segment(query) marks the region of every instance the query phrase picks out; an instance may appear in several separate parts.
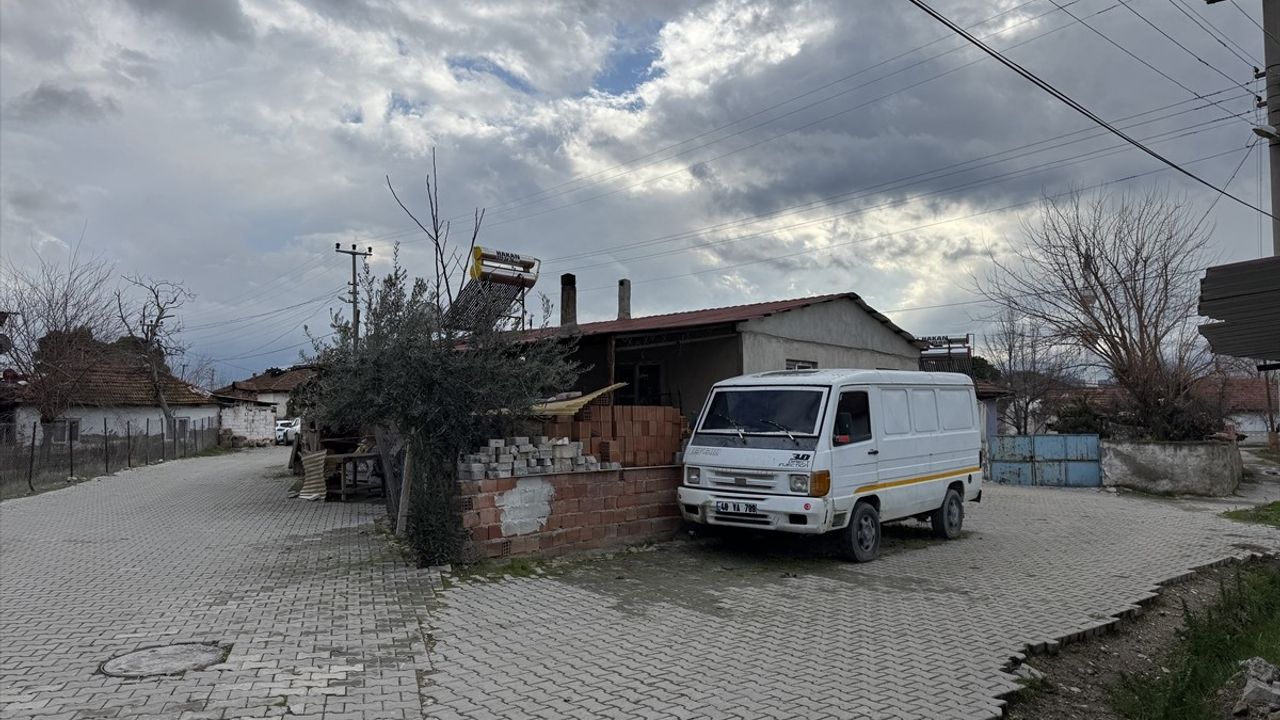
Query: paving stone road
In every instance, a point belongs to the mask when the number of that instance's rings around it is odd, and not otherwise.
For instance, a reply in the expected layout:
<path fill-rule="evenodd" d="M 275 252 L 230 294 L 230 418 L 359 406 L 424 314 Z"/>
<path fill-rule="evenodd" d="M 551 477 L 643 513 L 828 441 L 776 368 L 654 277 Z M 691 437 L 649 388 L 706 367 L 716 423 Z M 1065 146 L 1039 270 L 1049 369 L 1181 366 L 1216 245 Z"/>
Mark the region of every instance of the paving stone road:
<path fill-rule="evenodd" d="M 31 498 L 0 502 L 0 718 L 225 718 L 282 716 L 309 718 L 758 718 L 985 718 L 999 715 L 999 695 L 1014 687 L 1000 667 L 1022 647 L 1104 622 L 1167 579 L 1202 564 L 1255 551 L 1280 551 L 1280 532 L 1219 519 L 1222 504 L 1163 501 L 1092 492 L 997 487 L 969 509 L 968 538 L 939 545 L 909 526 L 895 531 L 883 560 L 858 567 L 823 557 L 804 544 L 770 552 L 732 542 L 671 543 L 653 550 L 558 564 L 545 577 L 457 580 L 440 592 L 436 575 L 406 566 L 372 528 L 378 506 L 286 500 L 280 450 L 257 450 L 146 468 Z M 128 680 L 97 674 L 98 664 L 122 652 L 179 641 L 230 644 L 226 662 L 179 676 Z"/>
<path fill-rule="evenodd" d="M 427 665 L 422 629 L 432 592 L 426 573 L 406 566 L 372 530 L 379 506 L 286 500 L 285 450 L 263 449 L 222 456 L 177 461 L 124 473 L 41 495 L 0 503 L 0 718 L 90 719 L 105 718 L 223 718 L 276 716 L 369 719 L 421 717 L 417 670 Z M 201 641 L 231 644 L 226 663 L 178 677 L 122 679 L 95 673 L 99 664 L 117 654 L 159 644 Z"/>

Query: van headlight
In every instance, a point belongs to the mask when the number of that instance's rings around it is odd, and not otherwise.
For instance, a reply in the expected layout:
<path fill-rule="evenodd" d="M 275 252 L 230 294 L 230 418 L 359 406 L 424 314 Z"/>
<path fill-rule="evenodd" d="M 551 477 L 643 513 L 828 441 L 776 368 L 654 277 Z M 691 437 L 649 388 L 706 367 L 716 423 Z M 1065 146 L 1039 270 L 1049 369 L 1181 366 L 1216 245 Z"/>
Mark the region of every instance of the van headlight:
<path fill-rule="evenodd" d="M 790 491 L 794 493 L 800 493 L 807 494 L 809 491 L 810 476 L 807 474 L 790 474 L 789 479 Z"/>
<path fill-rule="evenodd" d="M 700 468 L 696 467 L 686 467 L 686 484 L 692 485 L 696 485 L 700 484 Z"/>

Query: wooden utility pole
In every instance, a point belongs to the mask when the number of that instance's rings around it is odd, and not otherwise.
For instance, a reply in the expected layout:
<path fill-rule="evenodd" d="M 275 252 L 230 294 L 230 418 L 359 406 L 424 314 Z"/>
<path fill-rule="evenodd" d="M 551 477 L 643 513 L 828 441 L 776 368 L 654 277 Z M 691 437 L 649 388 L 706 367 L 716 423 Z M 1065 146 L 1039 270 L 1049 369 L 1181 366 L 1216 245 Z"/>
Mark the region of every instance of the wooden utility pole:
<path fill-rule="evenodd" d="M 350 255 L 352 275 L 350 284 L 351 294 L 350 302 L 352 307 L 352 351 L 358 350 L 360 316 L 358 292 L 358 281 L 357 256 L 366 258 L 372 255 L 372 247 L 367 247 L 367 251 L 359 251 L 353 242 L 350 250 L 342 250 L 340 243 L 335 243 L 335 249 L 337 253 Z"/>

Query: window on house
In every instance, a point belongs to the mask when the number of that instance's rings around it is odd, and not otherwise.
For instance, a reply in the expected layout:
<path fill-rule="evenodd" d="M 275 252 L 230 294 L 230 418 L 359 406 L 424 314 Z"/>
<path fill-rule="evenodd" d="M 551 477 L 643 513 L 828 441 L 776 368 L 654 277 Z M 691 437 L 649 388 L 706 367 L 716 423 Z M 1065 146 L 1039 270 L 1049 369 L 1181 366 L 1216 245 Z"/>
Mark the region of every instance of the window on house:
<path fill-rule="evenodd" d="M 785 362 L 785 370 L 800 370 L 817 369 L 818 365 L 815 361 L 791 359 L 787 359 Z"/>
<path fill-rule="evenodd" d="M 867 391 L 848 391 L 841 393 L 837 406 L 833 436 L 833 445 L 842 445 L 863 442 L 872 438 L 868 397 Z"/>
<path fill-rule="evenodd" d="M 79 441 L 80 423 L 79 419 L 58 419 L 51 422 L 43 424 L 43 432 L 48 434 L 52 442 L 57 443 L 65 443 L 69 441 L 74 443 Z"/>
<path fill-rule="evenodd" d="M 662 405 L 662 367 L 655 363 L 636 363 L 634 364 L 618 364 L 615 369 L 615 381 L 628 383 L 627 387 L 619 388 L 614 399 L 619 405 Z"/>

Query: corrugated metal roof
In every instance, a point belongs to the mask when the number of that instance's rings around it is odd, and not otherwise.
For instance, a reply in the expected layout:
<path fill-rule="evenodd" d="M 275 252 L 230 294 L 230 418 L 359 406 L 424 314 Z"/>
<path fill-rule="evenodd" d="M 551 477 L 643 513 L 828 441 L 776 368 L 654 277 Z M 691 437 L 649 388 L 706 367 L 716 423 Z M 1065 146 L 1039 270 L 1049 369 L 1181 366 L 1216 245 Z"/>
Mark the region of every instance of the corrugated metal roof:
<path fill-rule="evenodd" d="M 1198 311 L 1201 315 L 1222 321 L 1199 326 L 1200 332 L 1209 342 L 1214 352 L 1238 357 L 1273 360 L 1280 360 L 1280 257 L 1269 257 L 1208 268 L 1202 281 Z"/>
<path fill-rule="evenodd" d="M 578 324 L 577 333 L 587 335 L 640 333 L 740 322 L 762 318 L 788 311 L 845 298 L 852 300 L 855 304 L 908 342 L 921 348 L 927 346 L 871 307 L 855 293 L 847 292 L 800 298 L 656 315 L 626 319 Z M 530 335 L 539 336 L 558 332 L 562 329 L 553 327 L 531 331 Z"/>

